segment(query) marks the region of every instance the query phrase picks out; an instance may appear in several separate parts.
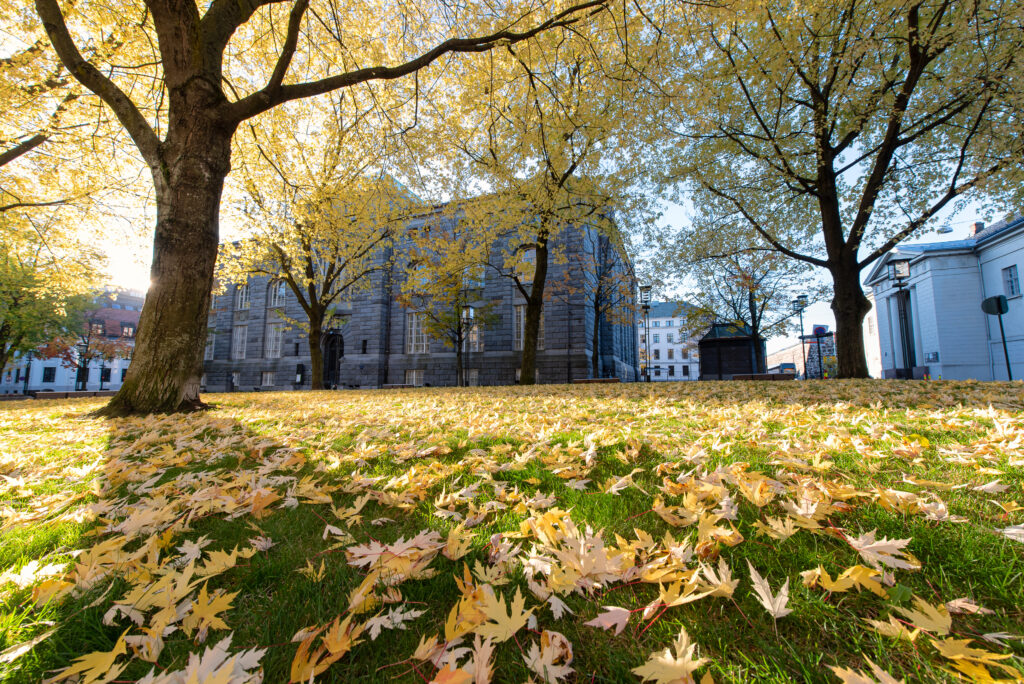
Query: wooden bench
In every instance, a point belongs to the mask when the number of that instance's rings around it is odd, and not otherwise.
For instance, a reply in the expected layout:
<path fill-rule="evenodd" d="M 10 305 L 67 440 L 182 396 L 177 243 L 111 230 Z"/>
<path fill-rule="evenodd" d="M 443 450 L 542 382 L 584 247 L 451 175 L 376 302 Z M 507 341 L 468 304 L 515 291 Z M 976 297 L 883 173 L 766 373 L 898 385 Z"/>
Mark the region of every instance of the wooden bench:
<path fill-rule="evenodd" d="M 25 400 L 32 398 L 28 395 L 24 394 L 0 394 L 0 401 L 8 401 Z"/>
<path fill-rule="evenodd" d="M 116 391 L 112 390 L 94 391 L 62 391 L 58 392 L 50 391 L 35 390 L 28 393 L 38 399 L 61 399 L 72 398 L 95 397 L 108 397 L 116 395 Z"/>

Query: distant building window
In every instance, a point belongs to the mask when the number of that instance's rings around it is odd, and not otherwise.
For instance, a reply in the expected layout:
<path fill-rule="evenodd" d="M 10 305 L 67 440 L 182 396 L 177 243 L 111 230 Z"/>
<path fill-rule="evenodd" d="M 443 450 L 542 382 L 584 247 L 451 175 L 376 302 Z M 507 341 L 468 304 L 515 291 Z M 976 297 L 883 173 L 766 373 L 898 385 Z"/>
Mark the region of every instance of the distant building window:
<path fill-rule="evenodd" d="M 121 371 L 120 380 L 122 384 L 124 383 L 128 370 L 127 368 L 122 368 Z"/>
<path fill-rule="evenodd" d="M 653 359 L 656 360 L 660 360 L 660 350 L 658 349 L 654 349 L 653 352 Z"/>
<path fill-rule="evenodd" d="M 667 359 L 671 361 L 674 357 L 674 350 L 670 348 L 670 349 L 667 350 Z"/>
<path fill-rule="evenodd" d="M 653 328 L 654 327 L 659 327 L 660 325 L 660 321 L 656 320 L 652 323 Z"/>
<path fill-rule="evenodd" d="M 263 371 L 261 377 L 261 385 L 265 387 L 274 386 L 275 382 L 275 373 L 272 371 Z"/>
<path fill-rule="evenodd" d="M 284 323 L 270 323 L 267 327 L 267 336 L 265 354 L 267 358 L 274 359 L 281 358 L 284 328 Z"/>
<path fill-rule="evenodd" d="M 685 376 L 689 376 L 690 374 L 690 370 L 689 366 L 684 365 L 683 367 L 682 365 L 682 375 Z"/>
<path fill-rule="evenodd" d="M 675 374 L 675 366 L 673 365 L 669 365 L 668 368 L 668 376 L 674 376 Z"/>
<path fill-rule="evenodd" d="M 427 337 L 423 325 L 423 313 L 411 312 L 407 314 L 407 348 L 406 352 L 410 354 L 425 353 L 428 351 Z M 405 384 L 413 384 L 408 382 Z"/>
<path fill-rule="evenodd" d="M 655 369 L 654 372 L 654 376 L 659 377 L 660 377 L 661 374 L 660 369 Z"/>
<path fill-rule="evenodd" d="M 674 321 L 670 319 L 665 322 L 665 326 L 668 327 L 673 327 L 674 323 Z"/>
<path fill-rule="evenodd" d="M 235 291 L 235 300 L 234 302 L 236 310 L 248 310 L 250 307 L 250 295 L 249 286 L 247 283 L 237 285 Z"/>
<path fill-rule="evenodd" d="M 92 321 L 90 324 L 90 333 L 93 335 L 97 335 L 101 336 L 105 334 L 105 324 L 101 321 Z"/>
<path fill-rule="evenodd" d="M 666 342 L 669 343 L 673 343 L 673 334 L 671 333 L 667 333 L 666 336 Z"/>
<path fill-rule="evenodd" d="M 467 386 L 479 386 L 479 369 L 464 369 L 464 379 Z"/>
<path fill-rule="evenodd" d="M 689 358 L 689 351 L 685 349 L 681 351 L 681 356 L 683 360 L 688 360 Z"/>
<path fill-rule="evenodd" d="M 43 372 L 42 383 L 51 383 L 55 382 L 55 377 L 56 367 L 44 367 Z"/>
<path fill-rule="evenodd" d="M 204 352 L 204 360 L 214 360 L 215 342 L 215 333 L 211 331 L 207 335 Z"/>
<path fill-rule="evenodd" d="M 237 388 L 240 384 L 240 372 L 231 372 L 231 379 L 233 388 Z"/>
<path fill-rule="evenodd" d="M 135 336 L 135 329 L 134 325 L 122 323 L 121 328 L 121 333 L 122 337 L 131 338 Z"/>
<path fill-rule="evenodd" d="M 268 308 L 277 308 L 285 306 L 286 290 L 287 286 L 284 280 L 276 280 L 269 285 L 268 300 Z"/>
<path fill-rule="evenodd" d="M 418 387 L 423 385 L 424 370 L 420 369 L 413 370 L 406 370 L 405 375 L 405 384 Z"/>
<path fill-rule="evenodd" d="M 100 382 L 109 383 L 111 379 L 111 368 L 102 368 L 100 374 Z"/>
<path fill-rule="evenodd" d="M 479 352 L 483 350 L 482 339 L 482 332 L 475 319 L 475 309 L 472 307 L 467 307 L 467 314 L 463 321 L 464 330 L 463 343 L 463 352 Z"/>
<path fill-rule="evenodd" d="M 1005 296 L 1010 297 L 1020 295 L 1021 291 L 1018 274 L 1018 270 L 1016 264 L 1003 269 L 1002 270 Z"/>
<path fill-rule="evenodd" d="M 233 327 L 232 348 L 232 353 L 231 358 L 235 360 L 241 360 L 246 358 L 247 325 L 237 325 Z"/>
<path fill-rule="evenodd" d="M 660 341 L 660 335 L 656 333 L 657 334 L 653 334 L 653 343 L 659 343 Z"/>
<path fill-rule="evenodd" d="M 513 327 L 514 335 L 513 342 L 514 350 L 519 351 L 523 350 L 525 335 L 525 324 L 526 304 L 514 305 Z M 545 347 L 544 313 L 542 308 L 541 312 L 537 337 L 537 349 L 542 351 Z"/>

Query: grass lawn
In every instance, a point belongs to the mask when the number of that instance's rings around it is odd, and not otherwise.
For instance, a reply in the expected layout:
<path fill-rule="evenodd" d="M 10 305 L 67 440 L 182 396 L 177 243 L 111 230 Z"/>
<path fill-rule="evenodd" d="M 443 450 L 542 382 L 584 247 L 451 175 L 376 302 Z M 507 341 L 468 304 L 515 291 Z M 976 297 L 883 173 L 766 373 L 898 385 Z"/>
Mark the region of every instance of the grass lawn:
<path fill-rule="evenodd" d="M 0 404 L 0 681 L 201 681 L 307 681 L 509 682 L 730 681 L 1020 681 L 1024 674 L 1024 504 L 1024 385 L 950 382 L 811 382 L 801 383 L 686 383 L 211 395 L 215 409 L 201 414 L 108 420 L 89 417 L 99 400 L 41 401 Z"/>

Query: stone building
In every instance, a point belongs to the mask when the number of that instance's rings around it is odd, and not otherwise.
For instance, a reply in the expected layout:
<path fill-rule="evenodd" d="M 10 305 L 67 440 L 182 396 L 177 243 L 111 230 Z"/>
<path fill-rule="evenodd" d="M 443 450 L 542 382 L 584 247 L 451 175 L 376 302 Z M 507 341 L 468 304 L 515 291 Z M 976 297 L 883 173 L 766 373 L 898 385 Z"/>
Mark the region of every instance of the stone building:
<path fill-rule="evenodd" d="M 338 306 L 322 341 L 325 386 L 337 388 L 378 388 L 396 385 L 449 386 L 456 385 L 456 353 L 449 343 L 426 336 L 420 312 L 401 306 L 397 297 L 408 260 L 402 258 L 402 243 L 377 254 L 382 270 L 369 275 L 361 287 Z M 310 389 L 311 363 L 307 339 L 301 330 L 286 324 L 284 319 L 305 320 L 299 304 L 284 283 L 257 276 L 241 284 L 228 285 L 223 293 L 214 296 L 205 351 L 203 385 L 206 391 Z M 574 283 L 572 290 L 558 291 L 568 265 L 551 260 L 537 356 L 537 382 L 560 383 L 591 377 L 593 354 L 598 354 L 598 375 L 632 382 L 638 377 L 638 348 L 632 302 L 628 303 L 624 316 L 595 316 L 586 293 L 593 283 Z M 479 302 L 488 304 L 493 324 L 467 339 L 463 357 L 466 385 L 509 385 L 518 382 L 526 304 L 512 280 L 487 267 L 480 283 Z M 566 227 L 558 237 L 567 253 L 592 248 L 608 238 L 591 227 Z M 631 263 L 621 249 L 615 249 L 617 271 L 634 282 Z M 440 217 L 440 209 L 415 218 L 408 227 L 415 228 Z M 595 324 L 598 328 L 597 349 L 593 345 Z"/>

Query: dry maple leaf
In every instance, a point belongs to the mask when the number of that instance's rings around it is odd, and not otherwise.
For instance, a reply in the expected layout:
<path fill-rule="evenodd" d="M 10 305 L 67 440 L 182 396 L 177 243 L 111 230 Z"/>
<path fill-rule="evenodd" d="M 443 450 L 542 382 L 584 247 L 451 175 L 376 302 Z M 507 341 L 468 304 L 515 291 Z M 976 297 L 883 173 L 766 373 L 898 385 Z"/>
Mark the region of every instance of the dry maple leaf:
<path fill-rule="evenodd" d="M 917 610 L 895 607 L 893 610 L 901 615 L 913 625 L 925 631 L 940 635 L 948 635 L 951 625 L 951 618 L 945 605 L 933 606 L 916 595 L 913 600 Z"/>
<path fill-rule="evenodd" d="M 229 651 L 231 639 L 230 635 L 214 646 L 207 648 L 201 656 L 195 653 L 189 654 L 188 663 L 184 669 L 156 674 L 153 669 L 144 677 L 137 684 L 191 684 L 200 682 L 206 684 L 259 684 L 263 678 L 258 666 L 267 649 L 242 651 L 233 654 Z"/>
<path fill-rule="evenodd" d="M 602 606 L 604 612 L 593 619 L 584 623 L 587 626 L 591 626 L 606 630 L 615 628 L 615 635 L 620 635 L 628 622 L 631 612 L 624 608 L 613 606 Z"/>
<path fill-rule="evenodd" d="M 786 607 L 789 599 L 788 592 L 788 577 L 779 591 L 778 595 L 773 595 L 770 587 L 751 564 L 747 561 L 757 599 L 767 611 L 776 619 L 790 614 L 792 610 Z"/>
<path fill-rule="evenodd" d="M 529 668 L 548 684 L 557 684 L 558 680 L 569 676 L 574 670 L 570 665 L 573 660 L 573 652 L 571 642 L 558 632 L 545 630 L 541 633 L 539 644 L 533 642 L 523 658 Z"/>
<path fill-rule="evenodd" d="M 845 684 L 904 684 L 902 679 L 897 680 L 882 669 L 869 658 L 865 658 L 867 661 L 873 677 L 856 670 L 834 666 L 828 668 Z"/>
<path fill-rule="evenodd" d="M 643 681 L 653 681 L 657 684 L 694 684 L 693 673 L 700 667 L 709 661 L 704 658 L 694 657 L 696 653 L 696 644 L 691 643 L 685 628 L 681 628 L 678 636 L 674 644 L 675 652 L 674 656 L 668 647 L 661 652 L 649 654 L 647 662 L 643 665 L 632 669 L 632 672 L 641 677 Z"/>
<path fill-rule="evenodd" d="M 111 651 L 105 652 L 95 652 L 76 658 L 73 664 L 63 670 L 52 679 L 46 680 L 45 684 L 61 681 L 76 675 L 82 675 L 81 679 L 76 678 L 77 684 L 105 684 L 117 677 L 129 662 L 117 664 L 115 662 L 119 656 L 126 654 L 127 650 L 125 639 L 126 630 L 120 637 Z"/>
<path fill-rule="evenodd" d="M 875 534 L 876 529 L 855 538 L 847 538 L 850 545 L 870 564 L 876 567 L 883 565 L 894 568 L 915 570 L 920 569 L 920 564 L 903 550 L 911 540 L 910 538 L 900 540 L 896 539 L 891 540 L 884 537 L 876 540 Z"/>
<path fill-rule="evenodd" d="M 473 631 L 497 643 L 504 642 L 513 636 L 517 631 L 525 626 L 534 609 L 524 610 L 525 600 L 518 588 L 513 599 L 510 604 L 506 604 L 500 594 L 496 594 L 490 587 L 485 587 L 485 600 L 480 608 L 487 620 Z"/>

